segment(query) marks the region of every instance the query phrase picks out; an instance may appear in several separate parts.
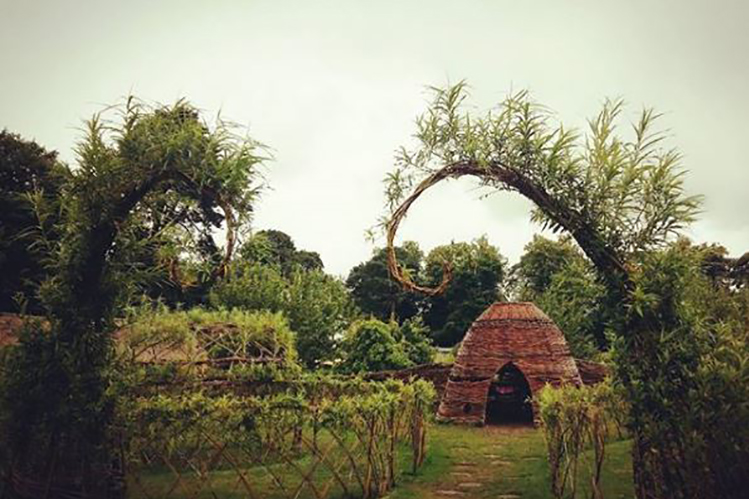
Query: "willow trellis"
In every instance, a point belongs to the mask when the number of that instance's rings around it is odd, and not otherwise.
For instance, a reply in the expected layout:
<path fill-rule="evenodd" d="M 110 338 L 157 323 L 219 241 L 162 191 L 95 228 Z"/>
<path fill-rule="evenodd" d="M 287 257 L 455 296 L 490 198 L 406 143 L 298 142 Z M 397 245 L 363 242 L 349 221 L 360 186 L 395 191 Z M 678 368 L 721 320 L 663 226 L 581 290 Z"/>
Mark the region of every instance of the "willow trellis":
<path fill-rule="evenodd" d="M 161 394 L 132 400 L 122 424 L 123 458 L 128 496 L 152 498 L 206 498 L 237 494 L 241 497 L 292 499 L 305 497 L 323 499 L 334 496 L 371 498 L 381 496 L 393 487 L 400 472 L 407 468 L 414 471 L 423 463 L 425 452 L 425 415 L 429 410 L 434 390 L 425 382 L 409 383 L 370 383 L 366 393 L 343 395 L 335 398 L 282 394 L 264 398 L 229 395 L 208 396 L 200 392 L 178 395 Z"/>

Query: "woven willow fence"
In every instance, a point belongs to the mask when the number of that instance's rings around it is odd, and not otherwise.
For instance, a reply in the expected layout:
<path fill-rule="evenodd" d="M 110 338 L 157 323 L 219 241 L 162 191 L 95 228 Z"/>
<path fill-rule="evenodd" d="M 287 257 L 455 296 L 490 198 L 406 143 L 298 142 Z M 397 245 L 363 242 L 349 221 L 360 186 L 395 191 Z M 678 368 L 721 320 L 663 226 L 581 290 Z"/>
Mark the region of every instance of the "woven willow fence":
<path fill-rule="evenodd" d="M 610 379 L 596 385 L 579 387 L 570 385 L 554 388 L 548 385 L 540 391 L 539 398 L 540 415 L 546 442 L 551 478 L 551 486 L 553 497 L 559 499 L 575 499 L 581 491 L 580 479 L 586 480 L 589 490 L 589 497 L 593 499 L 603 499 L 601 482 L 603 466 L 606 454 L 605 449 L 608 442 L 614 439 L 620 440 L 624 437 L 625 419 L 630 410 L 621 395 L 610 383 Z"/>
<path fill-rule="evenodd" d="M 218 497 L 285 498 L 379 497 L 392 488 L 402 471 L 414 471 L 423 463 L 425 450 L 425 419 L 434 395 L 433 387 L 425 382 L 366 383 L 366 389 L 353 394 L 340 391 L 334 395 L 322 391 L 279 394 L 268 397 L 226 395 L 211 396 L 202 391 L 183 394 L 159 394 L 131 399 L 122 422 L 122 449 L 127 493 L 128 497 L 165 498 L 213 498 Z"/>

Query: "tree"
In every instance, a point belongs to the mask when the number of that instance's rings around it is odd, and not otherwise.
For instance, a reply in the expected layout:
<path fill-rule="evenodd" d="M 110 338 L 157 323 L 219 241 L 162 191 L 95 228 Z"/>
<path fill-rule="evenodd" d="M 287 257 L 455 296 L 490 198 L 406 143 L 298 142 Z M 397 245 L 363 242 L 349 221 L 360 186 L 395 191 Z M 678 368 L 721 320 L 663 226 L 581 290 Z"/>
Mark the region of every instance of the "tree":
<path fill-rule="evenodd" d="M 248 261 L 278 268 L 282 275 L 288 278 L 296 269 L 311 270 L 322 270 L 324 266 L 321 257 L 317 252 L 298 250 L 292 238 L 284 232 L 276 230 L 263 230 L 253 235 L 243 246 L 240 251 L 242 258 Z"/>
<path fill-rule="evenodd" d="M 343 372 L 356 373 L 406 368 L 418 364 L 430 362 L 434 355 L 434 350 L 426 333 L 427 331 L 419 319 L 406 320 L 401 326 L 396 321 L 384 322 L 373 318 L 360 320 L 353 323 L 344 342 L 345 357 L 341 365 Z"/>
<path fill-rule="evenodd" d="M 661 251 L 680 230 L 694 219 L 701 199 L 685 195 L 678 151 L 662 148 L 663 135 L 652 128 L 658 115 L 646 109 L 632 126 L 633 136 L 629 141 L 619 136 L 615 128 L 623 103 L 607 101 L 600 113 L 589 122 L 590 131 L 583 141 L 575 131 L 551 125 L 548 110 L 532 102 L 526 92 L 511 96 L 484 116 L 470 115 L 461 108 L 466 96 L 464 83 L 435 91 L 435 98 L 425 114 L 417 120 L 417 148 L 399 153 L 397 171 L 388 175 L 389 215 L 386 223 L 389 268 L 396 279 L 413 290 L 436 296 L 449 286 L 449 263 L 441 283 L 435 287 L 416 284 L 400 267 L 393 243 L 398 227 L 411 206 L 426 190 L 444 180 L 470 176 L 495 189 L 518 192 L 537 206 L 531 218 L 554 231 L 564 231 L 574 238 L 593 265 L 606 289 L 608 303 L 620 303 L 611 326 L 617 333 L 616 375 L 630 402 L 629 426 L 633 433 L 633 464 L 638 498 L 739 497 L 747 489 L 749 453 L 745 442 L 736 446 L 735 436 L 714 434 L 715 426 L 692 417 L 696 407 L 705 407 L 718 399 L 735 407 L 746 407 L 746 392 L 739 390 L 723 391 L 729 378 L 739 385 L 749 363 L 747 350 L 727 340 L 719 350 L 727 354 L 716 362 L 714 338 L 723 338 L 719 327 L 701 319 L 706 316 L 689 297 L 694 267 L 673 251 Z M 724 412 L 722 422 L 732 430 L 741 426 L 742 410 Z M 702 382 L 710 378 L 721 381 L 713 384 Z"/>
<path fill-rule="evenodd" d="M 510 272 L 510 277 L 512 292 L 519 301 L 533 301 L 550 286 L 554 275 L 561 271 L 571 264 L 577 263 L 586 264 L 585 258 L 569 237 L 563 237 L 556 241 L 535 234 L 532 241 L 525 246 L 523 254 L 518 263 L 513 266 Z"/>
<path fill-rule="evenodd" d="M 291 277 L 289 288 L 289 301 L 285 310 L 292 329 L 296 334 L 296 344 L 300 359 L 308 368 L 318 368 L 323 362 L 336 360 L 339 355 L 340 342 L 345 332 L 352 322 L 359 314 L 345 286 L 341 281 L 318 270 L 306 271 L 297 270 Z"/>
<path fill-rule="evenodd" d="M 393 329 L 390 324 L 374 319 L 367 319 L 356 322 L 352 325 L 345 343 L 346 357 L 341 367 L 345 371 L 351 373 L 371 372 L 376 371 L 406 368 L 412 364 L 403 350 L 400 344 L 393 335 Z"/>
<path fill-rule="evenodd" d="M 450 262 L 452 266 L 451 285 L 442 294 L 429 297 L 424 316 L 425 323 L 429 326 L 437 344 L 448 347 L 460 342 L 474 320 L 491 304 L 500 299 L 500 290 L 505 274 L 506 262 L 497 248 L 491 245 L 484 236 L 470 243 L 453 243 L 435 248 L 427 255 L 424 273 L 426 282 L 436 286 L 443 279 L 443 262 Z"/>
<path fill-rule="evenodd" d="M 404 321 L 402 325 L 397 330 L 397 337 L 402 345 L 406 355 L 412 363 L 418 365 L 430 363 L 434 360 L 435 350 L 429 335 L 429 329 L 424 324 L 421 318 L 415 317 Z"/>
<path fill-rule="evenodd" d="M 39 314 L 42 309 L 36 293 L 40 282 L 46 278 L 43 248 L 35 244 L 34 233 L 44 231 L 50 239 L 56 239 L 59 235 L 53 232 L 59 206 L 59 197 L 69 175 L 68 169 L 57 160 L 57 154 L 46 150 L 33 141 L 25 141 L 18 136 L 3 130 L 0 134 L 0 312 L 18 312 L 18 300 L 26 303 L 26 311 Z M 49 206 L 50 217 L 39 221 L 34 214 L 34 204 L 44 204 Z"/>
<path fill-rule="evenodd" d="M 295 334 L 297 350 L 301 361 L 309 368 L 319 367 L 321 363 L 334 360 L 338 357 L 341 337 L 351 323 L 358 315 L 358 311 L 352 301 L 344 284 L 337 279 L 319 270 L 303 270 L 300 266 L 287 278 L 281 275 L 279 267 L 272 265 L 251 264 L 241 260 L 233 263 L 229 275 L 212 288 L 209 301 L 214 308 L 235 308 L 245 310 L 283 312 Z"/>
<path fill-rule="evenodd" d="M 512 291 L 518 300 L 533 302 L 552 318 L 564 334 L 574 356 L 581 358 L 591 358 L 608 345 L 605 333 L 607 322 L 617 313 L 614 306 L 605 301 L 605 289 L 597 280 L 594 268 L 570 239 L 564 236 L 556 241 L 539 236 L 534 236 L 533 240 L 527 244 L 519 262 L 511 270 Z"/>
<path fill-rule="evenodd" d="M 574 260 L 552 275 L 548 287 L 535 297 L 535 302 L 557 325 L 564 335 L 574 357 L 584 359 L 593 359 L 599 352 L 598 341 L 604 339 L 605 316 L 602 307 L 602 300 L 606 290 L 593 278 L 590 267 L 579 261 Z"/>
<path fill-rule="evenodd" d="M 107 432 L 113 414 L 108 381 L 115 316 L 126 290 L 122 284 L 132 273 L 126 257 L 129 248 L 145 242 L 132 239 L 132 224 L 138 222 L 149 201 L 170 193 L 199 204 L 202 212 L 213 220 L 222 220 L 227 229 L 227 252 L 213 272 L 221 276 L 231 256 L 236 226 L 251 209 L 258 188 L 254 185 L 257 164 L 262 161 L 254 141 L 236 135 L 228 125 L 219 121 L 213 128 L 201 119 L 197 110 L 183 100 L 172 106 L 152 108 L 132 99 L 117 109 L 121 121 L 106 120 L 98 114 L 87 123 L 86 135 L 76 150 L 79 164 L 61 197 L 59 222 L 56 227 L 59 239 L 40 238 L 48 254 L 50 278 L 43 283 L 40 293 L 53 331 L 45 333 L 39 325 L 26 333 L 6 357 L 2 385 L 3 429 L 16 474 L 43 477 L 47 484 L 74 479 L 89 496 L 103 496 L 108 485 L 93 471 L 111 463 Z M 50 214 L 37 204 L 37 217 L 43 221 Z"/>
<path fill-rule="evenodd" d="M 355 304 L 364 312 L 384 321 L 394 318 L 401 321 L 414 317 L 419 314 L 423 302 L 420 297 L 408 292 L 390 276 L 387 266 L 387 251 L 383 249 L 377 249 L 369 260 L 354 267 L 346 280 L 346 285 L 351 291 Z M 421 272 L 423 254 L 416 243 L 410 242 L 405 242 L 402 247 L 395 248 L 399 260 L 407 272 L 417 275 Z"/>
<path fill-rule="evenodd" d="M 306 271 L 314 271 L 316 270 L 323 271 L 324 265 L 319 253 L 305 250 L 298 250 L 295 256 L 295 261 L 299 268 Z"/>
<path fill-rule="evenodd" d="M 288 289 L 289 285 L 276 267 L 241 261 L 235 261 L 231 265 L 227 276 L 216 284 L 210 291 L 209 302 L 213 308 L 237 308 L 247 310 L 266 310 L 274 312 L 287 310 L 289 299 Z"/>

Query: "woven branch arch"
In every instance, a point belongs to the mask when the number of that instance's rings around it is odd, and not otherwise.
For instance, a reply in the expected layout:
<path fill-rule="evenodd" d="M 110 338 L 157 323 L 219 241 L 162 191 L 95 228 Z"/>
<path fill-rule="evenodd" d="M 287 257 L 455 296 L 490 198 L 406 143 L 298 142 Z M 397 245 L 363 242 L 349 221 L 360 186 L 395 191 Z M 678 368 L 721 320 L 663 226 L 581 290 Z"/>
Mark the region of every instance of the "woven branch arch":
<path fill-rule="evenodd" d="M 404 273 L 397 261 L 394 244 L 398 228 L 413 204 L 423 193 L 443 180 L 470 176 L 478 178 L 484 185 L 492 186 L 498 189 L 517 192 L 531 201 L 554 222 L 571 234 L 584 252 L 591 260 L 610 289 L 621 296 L 626 296 L 634 287 L 623 256 L 610 247 L 595 226 L 581 213 L 572 209 L 562 201 L 552 196 L 540 185 L 516 169 L 495 162 L 485 166 L 475 161 L 460 161 L 442 167 L 421 181 L 393 212 L 386 226 L 388 261 L 388 268 L 391 274 L 404 288 L 431 296 L 443 293 L 447 287 L 452 276 L 451 263 L 443 262 L 443 279 L 437 287 L 420 286 Z"/>

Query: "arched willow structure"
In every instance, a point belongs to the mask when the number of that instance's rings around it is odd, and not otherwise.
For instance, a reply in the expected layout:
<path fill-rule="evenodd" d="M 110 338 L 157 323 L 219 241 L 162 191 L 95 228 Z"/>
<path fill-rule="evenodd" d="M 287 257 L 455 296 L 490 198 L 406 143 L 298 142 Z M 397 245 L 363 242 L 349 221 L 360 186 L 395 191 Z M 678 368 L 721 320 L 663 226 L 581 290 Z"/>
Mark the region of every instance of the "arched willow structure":
<path fill-rule="evenodd" d="M 220 121 L 214 127 L 201 120 L 196 109 L 183 101 L 168 107 L 151 108 L 130 98 L 126 104 L 88 121 L 85 138 L 77 147 L 78 165 L 63 195 L 58 240 L 47 240 L 42 229 L 37 243 L 47 256 L 51 277 L 39 290 L 50 322 L 49 332 L 31 326 L 5 362 L 3 376 L 3 458 L 9 464 L 10 480 L 17 492 L 34 490 L 33 497 L 72 497 L 111 497 L 113 485 L 107 471 L 111 453 L 110 429 L 114 404 L 110 394 L 113 318 L 133 273 L 140 271 L 131 258 L 148 239 L 154 229 L 167 230 L 182 221 L 202 228 L 199 235 L 203 245 L 211 246 L 210 231 L 223 223 L 227 228 L 226 252 L 212 272 L 220 276 L 232 252 L 235 228 L 250 211 L 257 188 L 258 145 L 250 139 L 233 134 L 232 127 Z M 40 227 L 44 227 L 45 206 L 37 205 Z"/>
<path fill-rule="evenodd" d="M 731 394 L 733 405 L 720 421 L 730 429 L 719 438 L 712 435 L 714 422 L 698 412 L 711 397 L 722 397 L 721 387 L 731 387 L 728 376 L 747 376 L 745 365 L 727 360 L 738 374 L 715 375 L 716 389 L 701 374 L 712 367 L 701 359 L 712 348 L 697 319 L 683 308 L 692 270 L 675 252 L 664 251 L 670 238 L 695 218 L 700 199 L 684 195 L 678 152 L 662 148 L 662 134 L 652 130 L 657 115 L 646 109 L 633 126 L 631 141 L 620 138 L 615 128 L 623 103 L 606 101 L 601 112 L 589 122 L 591 131 L 584 137 L 560 125 L 552 125 L 550 113 L 523 93 L 513 95 L 487 114 L 478 117 L 462 110 L 467 87 L 463 83 L 443 89 L 434 89 L 434 99 L 425 114 L 417 120 L 417 148 L 401 150 L 395 171 L 387 177 L 388 218 L 383 223 L 387 233 L 390 270 L 395 279 L 411 290 L 429 294 L 440 294 L 449 283 L 450 267 L 446 261 L 442 284 L 433 289 L 415 284 L 396 262 L 394 244 L 397 230 L 409 210 L 425 191 L 443 181 L 471 176 L 490 190 L 516 192 L 536 204 L 531 219 L 556 232 L 565 231 L 573 237 L 596 268 L 608 291 L 608 298 L 621 312 L 610 326 L 619 333 L 617 374 L 632 403 L 630 423 L 635 439 L 633 452 L 637 495 L 641 498 L 738 497 L 747 484 L 746 460 L 747 445 L 743 438 L 741 395 Z"/>

